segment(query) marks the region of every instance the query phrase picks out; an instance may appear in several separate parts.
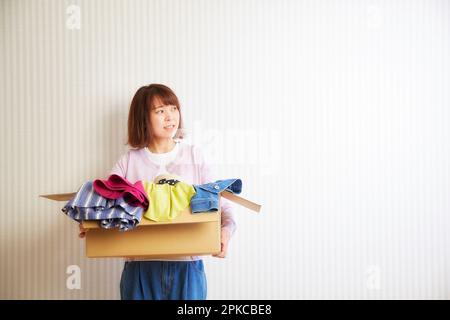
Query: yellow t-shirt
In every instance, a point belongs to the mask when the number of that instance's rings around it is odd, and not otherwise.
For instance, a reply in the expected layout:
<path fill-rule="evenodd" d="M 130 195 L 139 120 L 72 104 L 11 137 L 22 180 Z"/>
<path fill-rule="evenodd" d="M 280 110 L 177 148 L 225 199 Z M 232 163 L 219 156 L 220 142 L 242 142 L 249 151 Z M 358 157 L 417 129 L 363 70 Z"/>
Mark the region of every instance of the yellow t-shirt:
<path fill-rule="evenodd" d="M 193 186 L 183 182 L 178 182 L 174 185 L 164 184 L 158 184 L 151 182 L 143 181 L 144 188 L 149 198 L 149 207 L 144 213 L 144 217 L 157 222 L 166 221 L 170 221 L 176 218 L 181 211 L 185 210 L 190 204 L 191 197 L 196 193 Z"/>

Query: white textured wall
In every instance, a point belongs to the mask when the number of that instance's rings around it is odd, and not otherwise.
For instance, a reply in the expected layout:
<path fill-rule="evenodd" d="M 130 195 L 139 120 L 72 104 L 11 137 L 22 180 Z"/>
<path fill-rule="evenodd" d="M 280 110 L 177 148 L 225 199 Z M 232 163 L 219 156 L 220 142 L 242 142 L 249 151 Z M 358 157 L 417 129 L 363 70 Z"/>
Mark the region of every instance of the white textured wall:
<path fill-rule="evenodd" d="M 272 298 L 450 299 L 449 171 L 450 107 L 449 87 L 450 1 L 180 1 L 113 1 L 1 0 L 0 5 L 1 190 L 0 195 L 0 298 L 9 299 L 90 299 L 117 298 L 122 261 L 84 258 L 84 242 L 77 239 L 77 226 L 59 211 L 63 204 L 38 198 L 39 194 L 75 191 L 82 182 L 105 175 L 125 149 L 127 109 L 137 87 L 154 82 L 164 83 L 173 88 L 181 100 L 191 142 L 203 145 L 222 178 L 241 177 L 244 182 L 244 196 L 264 205 L 259 216 L 236 206 L 236 218 L 239 225 L 226 260 L 206 258 L 210 299 Z M 66 270 L 72 264 L 81 268 L 81 289 L 66 289 Z"/>

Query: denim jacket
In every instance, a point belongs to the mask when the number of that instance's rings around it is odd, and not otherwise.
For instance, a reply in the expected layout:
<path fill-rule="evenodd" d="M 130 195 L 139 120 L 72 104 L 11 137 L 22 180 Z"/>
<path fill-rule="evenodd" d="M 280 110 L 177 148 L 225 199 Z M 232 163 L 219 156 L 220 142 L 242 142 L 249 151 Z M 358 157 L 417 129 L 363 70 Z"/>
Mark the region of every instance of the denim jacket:
<path fill-rule="evenodd" d="M 242 189 L 242 181 L 239 179 L 228 179 L 226 180 L 217 180 L 216 182 L 199 185 L 194 185 L 196 193 L 191 199 L 190 204 L 192 213 L 206 212 L 210 211 L 218 211 L 219 207 L 219 193 L 225 190 L 229 191 L 236 194 L 240 193 Z"/>

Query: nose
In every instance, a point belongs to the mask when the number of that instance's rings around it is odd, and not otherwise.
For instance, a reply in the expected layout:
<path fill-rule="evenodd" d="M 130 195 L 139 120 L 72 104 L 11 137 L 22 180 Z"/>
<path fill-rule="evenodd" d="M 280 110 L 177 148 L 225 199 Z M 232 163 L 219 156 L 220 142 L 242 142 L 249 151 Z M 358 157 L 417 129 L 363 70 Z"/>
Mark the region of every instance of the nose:
<path fill-rule="evenodd" d="M 170 120 L 174 119 L 175 115 L 175 111 L 176 112 L 178 111 L 168 110 L 170 111 L 166 112 L 166 120 L 168 121 L 172 121 Z"/>
<path fill-rule="evenodd" d="M 170 121 L 172 119 L 172 115 L 170 113 L 166 113 L 165 121 L 166 119 L 166 121 Z"/>

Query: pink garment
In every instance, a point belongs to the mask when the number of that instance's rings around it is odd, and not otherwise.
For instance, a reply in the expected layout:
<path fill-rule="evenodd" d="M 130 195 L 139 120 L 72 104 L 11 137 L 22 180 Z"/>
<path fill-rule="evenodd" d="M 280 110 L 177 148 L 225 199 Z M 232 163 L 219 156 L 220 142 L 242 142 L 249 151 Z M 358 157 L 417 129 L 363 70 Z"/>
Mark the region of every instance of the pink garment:
<path fill-rule="evenodd" d="M 220 179 L 220 177 L 216 177 L 211 167 L 204 157 L 202 151 L 197 147 L 180 141 L 178 153 L 174 161 L 166 166 L 167 172 L 180 176 L 183 180 L 183 182 L 194 185 L 210 183 Z M 109 174 L 116 174 L 132 182 L 141 181 L 153 181 L 158 172 L 159 166 L 150 160 L 147 149 L 142 148 L 140 149 L 131 149 L 123 155 L 122 155 Z M 222 229 L 227 229 L 232 235 L 237 227 L 233 218 L 231 201 L 221 197 L 220 201 L 221 205 L 221 219 Z"/>
<path fill-rule="evenodd" d="M 116 174 L 112 174 L 107 180 L 102 180 L 98 179 L 93 182 L 93 186 L 95 191 L 99 194 L 105 198 L 110 199 L 117 199 L 123 197 L 126 202 L 131 205 L 136 207 L 138 206 L 143 208 L 147 211 L 149 204 L 149 200 L 143 185 L 141 181 L 138 181 L 133 184 L 128 181 L 124 178 Z"/>

